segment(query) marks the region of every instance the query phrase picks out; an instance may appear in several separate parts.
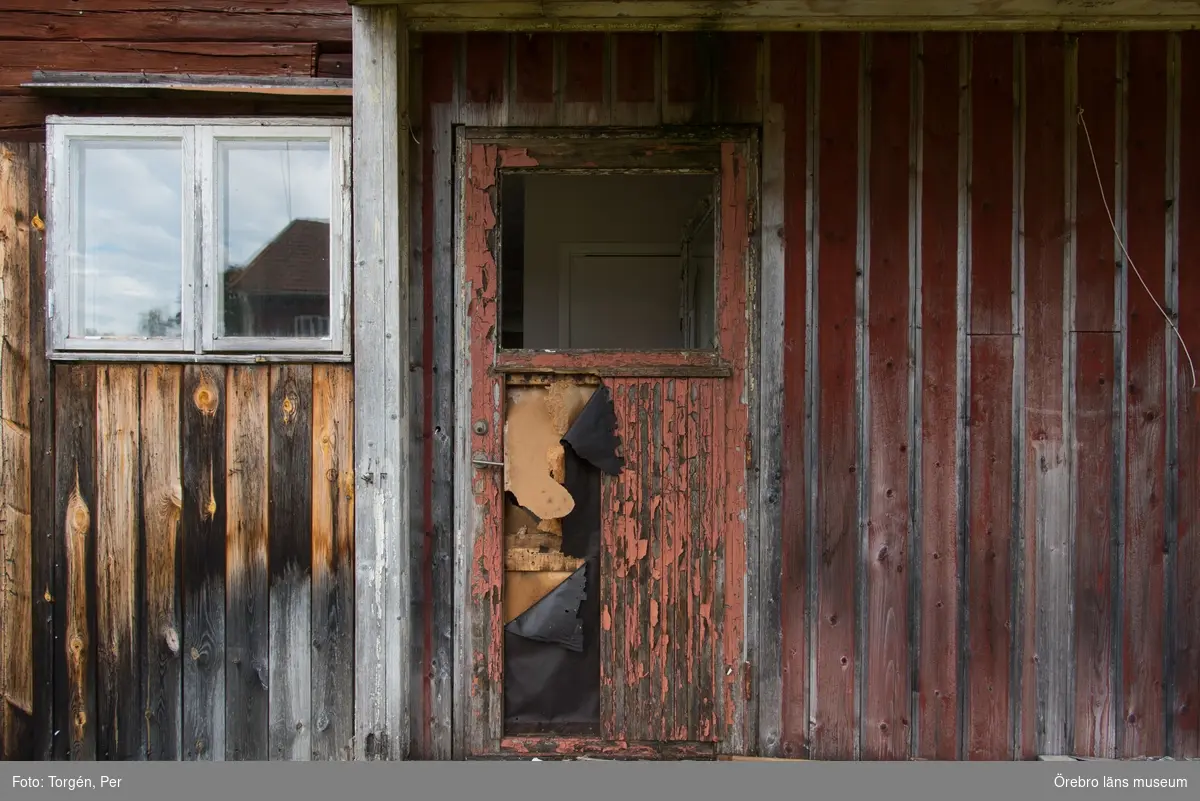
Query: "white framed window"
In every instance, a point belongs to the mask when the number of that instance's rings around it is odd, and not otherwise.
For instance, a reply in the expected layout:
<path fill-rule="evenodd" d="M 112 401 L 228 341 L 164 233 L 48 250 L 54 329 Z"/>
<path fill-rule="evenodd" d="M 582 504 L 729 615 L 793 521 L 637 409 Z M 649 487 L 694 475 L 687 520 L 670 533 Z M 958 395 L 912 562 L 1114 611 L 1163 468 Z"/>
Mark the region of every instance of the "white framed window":
<path fill-rule="evenodd" d="M 56 359 L 113 358 L 242 360 L 268 358 L 348 358 L 350 341 L 350 156 L 348 120 L 145 119 L 52 117 L 48 121 L 48 180 L 49 204 L 47 264 L 49 356 Z"/>

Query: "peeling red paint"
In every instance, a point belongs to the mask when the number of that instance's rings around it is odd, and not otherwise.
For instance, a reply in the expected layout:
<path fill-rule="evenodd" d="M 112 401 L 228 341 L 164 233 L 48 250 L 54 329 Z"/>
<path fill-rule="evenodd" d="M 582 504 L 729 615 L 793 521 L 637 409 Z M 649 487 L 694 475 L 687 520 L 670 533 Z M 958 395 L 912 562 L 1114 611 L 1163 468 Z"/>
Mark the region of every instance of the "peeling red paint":
<path fill-rule="evenodd" d="M 488 235 L 497 222 L 490 191 L 495 184 L 498 160 L 497 147 L 476 145 L 470 150 L 465 201 L 465 280 L 470 299 L 471 382 L 471 425 L 482 427 L 472 431 L 471 454 L 493 462 L 501 452 L 502 410 L 503 399 L 499 379 L 490 372 L 496 346 L 498 273 L 495 257 L 489 246 Z M 500 692 L 502 684 L 502 617 L 500 610 L 503 575 L 502 505 L 501 476 L 495 471 L 479 471 L 473 479 L 477 522 L 472 552 L 473 560 L 471 587 L 475 635 L 474 652 L 476 669 L 472 686 L 472 713 L 479 721 L 477 731 L 499 731 L 502 715 Z M 471 747 L 478 752 L 489 737 L 474 737 Z"/>
<path fill-rule="evenodd" d="M 523 168 L 536 167 L 538 164 L 537 160 L 529 154 L 527 148 L 501 148 L 499 151 L 499 165 L 501 169 L 510 168 Z"/>

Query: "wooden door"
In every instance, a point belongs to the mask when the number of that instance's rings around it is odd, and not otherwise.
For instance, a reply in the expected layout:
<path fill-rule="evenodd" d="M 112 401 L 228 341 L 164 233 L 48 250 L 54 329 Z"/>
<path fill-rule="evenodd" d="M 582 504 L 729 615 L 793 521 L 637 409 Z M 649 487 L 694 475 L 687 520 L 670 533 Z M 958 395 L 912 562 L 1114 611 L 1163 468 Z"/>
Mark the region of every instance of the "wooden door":
<path fill-rule="evenodd" d="M 744 595 L 746 577 L 753 357 L 752 314 L 756 269 L 752 232 L 757 181 L 753 137 L 728 132 L 664 139 L 638 133 L 522 136 L 505 132 L 468 131 L 458 140 L 460 178 L 458 352 L 460 356 L 458 538 L 460 559 L 459 706 L 460 753 L 465 756 L 510 751 L 637 753 L 739 751 L 747 741 Z M 607 175 L 624 171 L 710 175 L 713 188 L 711 331 L 698 348 L 630 350 L 507 349 L 500 346 L 503 257 L 506 240 L 501 185 L 509 175 L 562 172 Z M 594 732 L 584 737 L 553 732 L 530 736 L 506 731 L 505 702 L 506 479 L 516 468 L 506 460 L 506 407 L 521 389 L 566 381 L 582 384 L 610 400 L 621 444 L 622 470 L 600 478 L 598 582 L 587 591 L 599 593 L 599 718 Z"/>

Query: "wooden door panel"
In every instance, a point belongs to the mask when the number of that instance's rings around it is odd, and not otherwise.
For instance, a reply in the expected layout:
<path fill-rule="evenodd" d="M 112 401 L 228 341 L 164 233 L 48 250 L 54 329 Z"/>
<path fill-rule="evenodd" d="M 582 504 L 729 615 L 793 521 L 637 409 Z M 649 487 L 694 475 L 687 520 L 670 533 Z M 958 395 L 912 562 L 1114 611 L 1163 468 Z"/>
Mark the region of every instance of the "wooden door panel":
<path fill-rule="evenodd" d="M 470 505 L 460 544 L 464 604 L 461 634 L 464 746 L 467 754 L 495 753 L 506 748 L 503 706 L 503 594 L 504 558 L 502 470 L 486 468 L 503 458 L 505 375 L 590 375 L 608 387 L 615 409 L 624 465 L 621 474 L 601 479 L 600 618 L 600 728 L 597 747 L 610 754 L 645 743 L 693 743 L 735 752 L 745 749 L 745 619 L 746 537 L 751 347 L 749 333 L 750 292 L 754 284 L 750 233 L 757 176 L 747 141 L 722 141 L 709 151 L 712 171 L 720 176 L 715 304 L 716 349 L 707 351 L 502 351 L 497 348 L 498 231 L 497 186 L 501 170 L 565 166 L 561 152 L 543 166 L 537 149 L 487 140 L 466 142 L 462 154 L 460 345 L 465 385 L 460 403 L 462 500 Z M 623 156 L 615 140 L 606 140 L 612 168 L 645 168 L 655 153 L 670 161 L 674 150 L 633 145 Z"/>
<path fill-rule="evenodd" d="M 602 498 L 602 536 L 601 717 L 605 736 L 613 740 L 706 742 L 717 739 L 717 718 L 719 640 L 724 614 L 716 600 L 716 568 L 723 560 L 725 527 L 723 498 L 712 488 L 726 468 L 723 428 L 712 423 L 720 411 L 724 380 L 709 378 L 610 379 L 623 446 L 626 468 L 620 476 L 606 478 Z"/>

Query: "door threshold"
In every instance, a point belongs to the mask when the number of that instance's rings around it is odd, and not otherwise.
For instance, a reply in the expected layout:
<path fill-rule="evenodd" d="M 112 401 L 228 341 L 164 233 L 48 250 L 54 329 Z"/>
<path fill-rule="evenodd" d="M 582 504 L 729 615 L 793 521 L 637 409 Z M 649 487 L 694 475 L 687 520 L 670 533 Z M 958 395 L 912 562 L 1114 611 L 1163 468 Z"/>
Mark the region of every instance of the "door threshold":
<path fill-rule="evenodd" d="M 717 756 L 715 742 L 680 742 L 658 741 L 635 742 L 617 741 L 593 737 L 579 737 L 544 735 L 504 737 L 500 743 L 500 755 L 514 758 L 575 759 L 582 758 L 621 760 L 674 761 L 715 761 Z"/>

